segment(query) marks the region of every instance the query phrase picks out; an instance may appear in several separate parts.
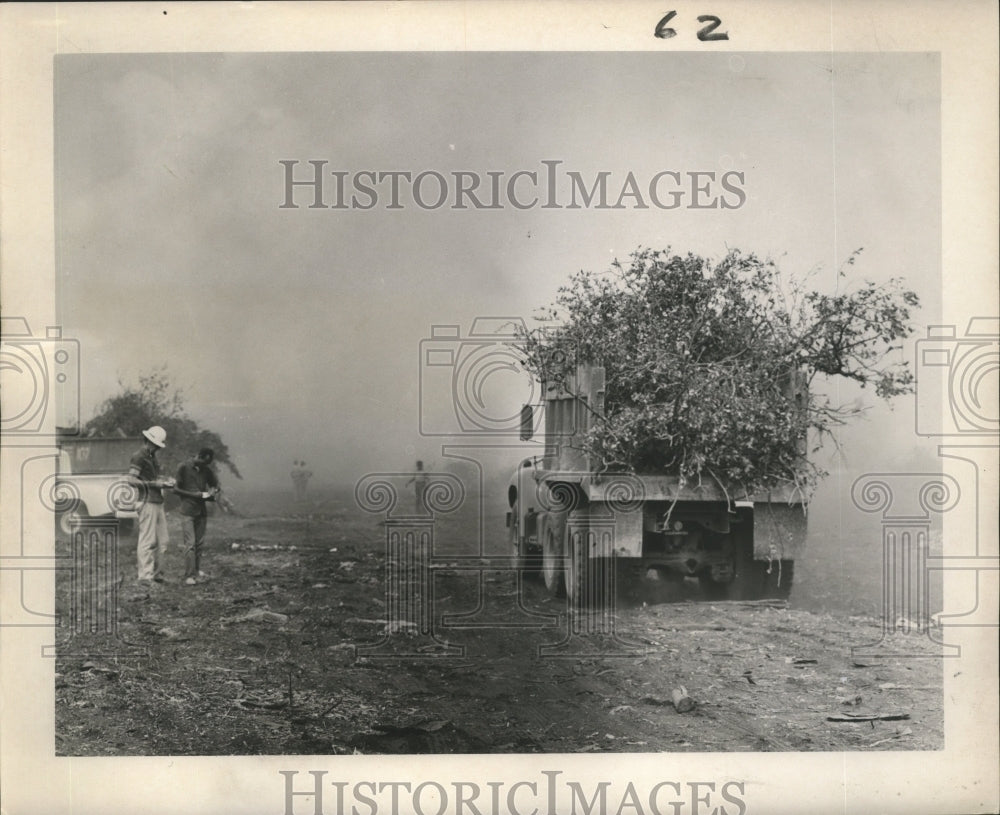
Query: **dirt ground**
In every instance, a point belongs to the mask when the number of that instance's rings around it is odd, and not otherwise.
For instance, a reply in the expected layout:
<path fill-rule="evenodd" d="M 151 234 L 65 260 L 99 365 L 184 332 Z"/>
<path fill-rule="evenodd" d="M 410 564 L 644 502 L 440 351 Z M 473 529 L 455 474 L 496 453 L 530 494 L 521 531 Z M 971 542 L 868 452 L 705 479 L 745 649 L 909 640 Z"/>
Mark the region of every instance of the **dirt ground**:
<path fill-rule="evenodd" d="M 540 582 L 521 579 L 498 558 L 462 557 L 461 546 L 432 557 L 423 583 L 416 562 L 386 562 L 389 526 L 348 506 L 296 506 L 289 500 L 242 514 L 212 516 L 203 568 L 212 577 L 193 588 L 182 584 L 179 519 L 169 515 L 172 541 L 165 558 L 168 582 L 145 590 L 135 583 L 135 537 L 126 535 L 118 543 L 117 581 L 73 578 L 89 569 L 86 559 L 57 577 L 57 603 L 64 618 L 56 667 L 56 755 L 219 755 L 278 754 L 922 750 L 943 748 L 942 677 L 947 662 L 937 658 L 852 657 L 851 647 L 880 641 L 881 620 L 806 612 L 781 602 L 743 603 L 695 602 L 689 587 L 653 583 L 620 593 L 613 615 L 570 615 L 565 599 L 550 598 Z M 933 654 L 930 638 L 917 630 L 894 636 L 894 652 Z M 116 631 L 72 635 L 70 620 L 111 619 L 109 604 L 117 608 Z M 683 687 L 695 704 L 674 706 L 673 692 Z M 72 555 L 70 542 L 60 540 L 56 552 Z M 412 588 L 430 582 L 433 598 Z"/>

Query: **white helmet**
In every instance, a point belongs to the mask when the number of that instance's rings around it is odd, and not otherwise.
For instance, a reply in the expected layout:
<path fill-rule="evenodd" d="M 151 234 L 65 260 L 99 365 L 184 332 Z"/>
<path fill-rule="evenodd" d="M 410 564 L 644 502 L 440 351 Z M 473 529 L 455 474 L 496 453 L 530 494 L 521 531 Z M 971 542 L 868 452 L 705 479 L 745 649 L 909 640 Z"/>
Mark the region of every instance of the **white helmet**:
<path fill-rule="evenodd" d="M 161 426 L 154 426 L 146 430 L 143 430 L 142 433 L 145 438 L 161 448 L 165 447 L 166 437 L 166 432 Z"/>

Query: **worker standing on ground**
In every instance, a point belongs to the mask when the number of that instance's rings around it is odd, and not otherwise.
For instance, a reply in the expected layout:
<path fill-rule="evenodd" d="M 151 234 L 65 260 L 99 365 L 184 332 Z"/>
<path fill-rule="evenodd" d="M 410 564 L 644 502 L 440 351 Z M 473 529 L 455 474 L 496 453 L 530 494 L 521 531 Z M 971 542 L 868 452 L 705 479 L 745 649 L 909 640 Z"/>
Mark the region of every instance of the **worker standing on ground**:
<path fill-rule="evenodd" d="M 291 472 L 295 495 L 295 500 L 299 502 L 306 500 L 306 492 L 308 481 L 312 477 L 312 472 L 307 469 L 305 461 L 296 460 L 293 464 L 293 468 Z"/>
<path fill-rule="evenodd" d="M 166 432 L 161 426 L 154 426 L 142 431 L 145 440 L 144 446 L 131 457 L 129 472 L 129 479 L 140 491 L 137 509 L 139 527 L 137 549 L 137 578 L 140 585 L 149 586 L 152 581 L 158 583 L 164 582 L 160 559 L 161 554 L 165 549 L 169 539 L 162 490 L 173 485 L 172 479 L 161 479 L 159 465 L 155 453 L 166 446 Z"/>
<path fill-rule="evenodd" d="M 177 471 L 175 491 L 181 498 L 180 513 L 182 517 L 182 525 L 185 561 L 184 584 L 195 585 L 209 576 L 201 570 L 201 554 L 207 527 L 207 501 L 214 501 L 220 492 L 218 480 L 211 466 L 214 456 L 214 449 L 205 447 L 198 452 L 197 456 L 181 465 Z"/>
<path fill-rule="evenodd" d="M 424 515 L 429 514 L 425 504 L 424 497 L 428 481 L 428 477 L 423 468 L 423 462 L 419 460 L 416 463 L 416 471 L 406 484 L 406 486 L 413 482 L 415 490 L 415 507 L 417 515 Z"/>

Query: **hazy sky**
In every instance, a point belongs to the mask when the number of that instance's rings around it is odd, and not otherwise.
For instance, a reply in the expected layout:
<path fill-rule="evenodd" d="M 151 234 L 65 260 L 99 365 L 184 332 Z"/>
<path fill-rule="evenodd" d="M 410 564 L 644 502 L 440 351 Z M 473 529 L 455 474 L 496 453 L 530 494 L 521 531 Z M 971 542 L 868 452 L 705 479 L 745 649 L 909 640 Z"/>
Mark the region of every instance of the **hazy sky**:
<path fill-rule="evenodd" d="M 419 457 L 435 461 L 445 439 L 420 436 L 420 403 L 428 426 L 453 425 L 447 381 L 423 364 L 421 345 L 434 324 L 459 324 L 464 336 L 476 316 L 531 316 L 576 269 L 603 269 L 641 244 L 719 256 L 730 246 L 778 256 L 789 272 L 822 267 L 817 283 L 833 285 L 836 269 L 858 246 L 865 250 L 853 273 L 878 279 L 902 274 L 925 302 L 919 324 L 938 322 L 940 294 L 940 76 L 935 55 L 571 53 L 342 53 L 334 54 L 154 54 L 60 55 L 55 61 L 57 304 L 65 335 L 81 340 L 83 420 L 125 379 L 165 363 L 186 396 L 191 417 L 222 434 L 249 485 L 287 485 L 291 460 L 305 457 L 320 482 L 353 482 L 367 471 L 399 468 Z M 644 185 L 659 172 L 741 172 L 746 200 L 738 209 L 720 209 L 621 209 L 420 209 L 405 195 L 402 209 L 386 209 L 384 195 L 374 209 L 312 209 L 309 190 L 296 191 L 297 209 L 284 209 L 284 160 L 298 160 L 297 177 L 307 176 L 310 160 L 327 160 L 326 171 L 476 172 L 488 189 L 488 172 L 544 171 L 545 159 L 588 180 L 607 170 L 614 201 L 629 171 Z M 910 400 L 899 400 L 894 415 L 876 405 L 869 421 L 845 436 L 850 467 L 894 468 L 918 455 Z M 500 373 L 489 388 L 505 381 L 512 404 L 521 400 L 522 379 Z"/>

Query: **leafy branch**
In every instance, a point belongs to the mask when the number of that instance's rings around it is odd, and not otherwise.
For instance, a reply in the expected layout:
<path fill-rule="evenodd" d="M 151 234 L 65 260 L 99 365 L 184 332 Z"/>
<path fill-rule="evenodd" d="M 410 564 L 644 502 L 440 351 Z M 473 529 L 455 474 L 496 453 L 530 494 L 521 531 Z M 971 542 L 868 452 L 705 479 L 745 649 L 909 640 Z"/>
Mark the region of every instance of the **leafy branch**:
<path fill-rule="evenodd" d="M 163 426 L 167 433 L 167 446 L 159 457 L 166 472 L 172 473 L 178 464 L 205 446 L 214 449 L 216 464 L 224 464 L 237 479 L 241 477 L 227 446 L 217 432 L 202 428 L 185 413 L 183 392 L 173 385 L 165 366 L 138 376 L 136 384 L 132 384 L 119 380 L 120 392 L 104 401 L 83 429 L 87 436 L 139 436 L 143 430 L 155 425 Z"/>
<path fill-rule="evenodd" d="M 542 311 L 539 318 L 562 323 L 557 331 L 542 327 L 522 332 L 523 366 L 549 387 L 566 387 L 580 361 L 606 367 L 605 411 L 594 419 L 582 443 L 592 459 L 602 467 L 675 473 L 691 484 L 706 478 L 752 492 L 789 484 L 808 492 L 824 474 L 807 460 L 807 438 L 832 439 L 834 431 L 865 409 L 855 405 L 837 405 L 808 393 L 816 376 L 849 378 L 886 399 L 913 391 L 913 375 L 898 353 L 903 339 L 912 334 L 911 311 L 920 305 L 917 296 L 898 278 L 841 289 L 847 271 L 840 271 L 837 291 L 829 295 L 806 287 L 810 276 L 800 279 L 785 277 L 774 261 L 734 249 L 715 262 L 696 255 L 640 247 L 625 264 L 616 260 L 607 272 L 580 271 L 558 290 L 556 302 Z M 860 249 L 844 265 L 854 265 Z"/>

